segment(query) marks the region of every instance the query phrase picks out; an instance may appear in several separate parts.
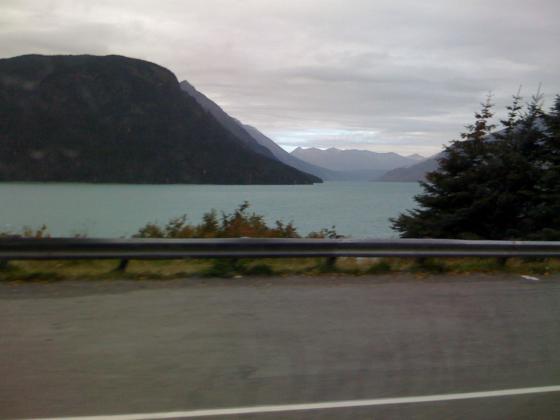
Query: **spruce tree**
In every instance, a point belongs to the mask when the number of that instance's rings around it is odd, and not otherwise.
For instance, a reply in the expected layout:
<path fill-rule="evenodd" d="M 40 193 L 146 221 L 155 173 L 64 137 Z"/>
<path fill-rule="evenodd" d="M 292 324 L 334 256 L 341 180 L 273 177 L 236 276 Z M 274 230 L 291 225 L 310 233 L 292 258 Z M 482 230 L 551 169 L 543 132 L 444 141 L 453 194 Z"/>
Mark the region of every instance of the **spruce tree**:
<path fill-rule="evenodd" d="M 486 183 L 493 177 L 491 164 L 492 148 L 488 141 L 488 136 L 495 127 L 490 121 L 493 116 L 490 94 L 479 112 L 475 114 L 475 122 L 466 127 L 467 131 L 461 135 L 462 140 L 455 140 L 445 150 L 440 160 L 438 169 L 426 175 L 426 181 L 420 183 L 425 192 L 414 197 L 420 208 L 408 212 L 392 220 L 393 228 L 401 233 L 401 237 L 466 238 L 478 238 L 486 236 L 486 226 L 485 219 L 492 206 L 490 191 Z"/>
<path fill-rule="evenodd" d="M 520 113 L 522 109 L 522 105 L 521 86 L 516 95 L 513 96 L 512 104 L 507 106 L 506 108 L 508 112 L 507 115 L 507 119 L 500 120 L 500 122 L 504 128 L 503 133 L 498 134 L 497 137 L 505 141 L 512 142 L 514 133 L 517 127 L 520 120 Z"/>
<path fill-rule="evenodd" d="M 542 113 L 540 94 L 535 95 L 527 106 L 527 111 L 522 113 L 521 98 L 519 93 L 513 97 L 513 103 L 507 107 L 508 111 L 507 119 L 501 121 L 504 129 L 492 135 L 495 140 L 492 144 L 493 152 L 493 177 L 488 183 L 489 190 L 494 198 L 494 205 L 488 217 L 489 221 L 485 237 L 496 239 L 513 239 L 526 237 L 528 233 L 535 230 L 534 222 L 529 214 L 533 205 L 535 194 L 535 185 L 539 177 L 539 168 L 535 164 L 535 158 L 538 153 L 540 131 L 538 129 L 538 122 Z"/>
<path fill-rule="evenodd" d="M 419 207 L 392 220 L 394 228 L 404 237 L 505 239 L 535 239 L 560 240 L 560 96 L 556 97 L 553 107 L 547 115 L 542 108 L 542 94 L 534 95 L 524 111 L 521 106 L 521 97 L 517 94 L 508 108 L 507 118 L 501 121 L 504 128 L 496 133 L 491 133 L 493 126 L 488 122 L 492 115 L 490 101 L 484 103 L 481 112 L 477 113 L 475 123 L 469 126 L 461 141 L 454 141 L 447 147 L 436 171 L 429 173 L 422 185 L 424 192 L 415 197 Z"/>
<path fill-rule="evenodd" d="M 536 165 L 540 170 L 540 176 L 535 186 L 536 194 L 533 200 L 530 215 L 534 221 L 535 229 L 527 236 L 531 239 L 560 240 L 560 95 L 557 95 L 548 114 L 543 113 L 541 117 L 544 127 L 539 138 L 539 153 L 536 159 Z"/>

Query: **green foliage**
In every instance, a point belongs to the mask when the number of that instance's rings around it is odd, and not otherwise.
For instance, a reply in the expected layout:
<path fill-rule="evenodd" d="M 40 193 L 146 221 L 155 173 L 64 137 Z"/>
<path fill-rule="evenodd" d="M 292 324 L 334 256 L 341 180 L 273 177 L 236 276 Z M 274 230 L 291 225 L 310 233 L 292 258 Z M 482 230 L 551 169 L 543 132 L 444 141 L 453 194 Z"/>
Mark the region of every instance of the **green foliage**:
<path fill-rule="evenodd" d="M 412 265 L 411 271 L 416 272 L 422 272 L 436 274 L 441 274 L 450 271 L 446 263 L 440 260 L 431 258 L 419 258 L 413 266 Z"/>
<path fill-rule="evenodd" d="M 239 275 L 246 276 L 270 276 L 274 274 L 274 270 L 268 265 L 264 263 L 258 263 L 254 264 L 252 260 L 248 259 L 222 258 L 220 259 L 215 259 L 210 267 L 203 271 L 203 275 L 207 277 L 214 277 L 231 278 Z"/>
<path fill-rule="evenodd" d="M 560 104 L 558 96 L 552 109 L 547 115 L 542 109 L 540 94 L 534 96 L 523 113 L 520 104 L 521 98 L 517 94 L 508 108 L 507 119 L 501 121 L 504 129 L 495 134 L 491 132 L 494 127 L 489 121 L 492 117 L 492 105 L 489 99 L 483 104 L 481 112 L 475 114 L 475 123 L 467 127 L 467 131 L 461 135 L 462 140 L 452 142 L 440 160 L 438 169 L 428 174 L 422 185 L 424 192 L 415 197 L 419 207 L 392 220 L 393 228 L 401 233 L 401 237 L 417 237 L 475 239 L 539 239 L 560 240 Z"/>
<path fill-rule="evenodd" d="M 249 266 L 245 269 L 244 274 L 248 275 L 261 276 L 269 276 L 274 275 L 274 270 L 269 266 L 266 264 L 260 263 L 253 265 Z"/>
<path fill-rule="evenodd" d="M 392 268 L 391 264 L 386 261 L 382 260 L 377 262 L 369 267 L 368 268 L 366 272 L 369 274 L 382 274 L 391 272 Z"/>
<path fill-rule="evenodd" d="M 232 277 L 239 273 L 239 267 L 238 262 L 234 259 L 226 258 L 214 260 L 213 264 L 208 269 L 203 272 L 203 275 L 207 277 L 220 277 L 225 278 Z"/>
<path fill-rule="evenodd" d="M 316 270 L 320 273 L 332 273 L 337 272 L 339 271 L 339 267 L 337 265 L 337 258 L 333 257 L 325 257 L 327 258 L 322 258 L 320 259 L 318 265 L 317 263 Z"/>
<path fill-rule="evenodd" d="M 512 258 L 504 265 L 495 258 L 438 258 L 424 264 L 415 263 L 410 259 L 384 259 L 371 265 L 365 265 L 350 259 L 341 259 L 336 270 L 323 270 L 320 266 L 322 258 L 304 258 L 300 259 L 279 259 L 256 261 L 248 259 L 235 260 L 231 259 L 213 260 L 131 261 L 125 273 L 113 270 L 119 261 L 113 260 L 39 261 L 11 261 L 8 266 L 0 269 L 0 281 L 27 281 L 90 280 L 111 280 L 118 279 L 141 280 L 151 279 L 156 280 L 210 277 L 233 278 L 238 276 L 299 275 L 350 275 L 394 273 L 408 273 L 423 274 L 447 272 L 456 274 L 469 273 L 510 273 L 547 275 L 560 272 L 560 259 L 536 259 Z"/>

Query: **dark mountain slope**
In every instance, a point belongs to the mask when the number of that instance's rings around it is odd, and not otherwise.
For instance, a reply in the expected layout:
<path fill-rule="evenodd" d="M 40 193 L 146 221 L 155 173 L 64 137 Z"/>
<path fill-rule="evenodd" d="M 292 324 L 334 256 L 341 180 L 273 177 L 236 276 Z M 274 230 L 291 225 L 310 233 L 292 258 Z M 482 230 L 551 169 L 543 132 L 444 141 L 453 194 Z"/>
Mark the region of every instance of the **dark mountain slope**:
<path fill-rule="evenodd" d="M 271 139 L 252 126 L 247 125 L 243 125 L 246 131 L 258 142 L 272 152 L 275 157 L 280 161 L 301 171 L 312 174 L 321 178 L 324 180 L 341 180 L 345 179 L 345 174 L 308 163 L 292 155 L 279 146 Z"/>
<path fill-rule="evenodd" d="M 185 93 L 193 98 L 207 111 L 212 115 L 229 131 L 233 133 L 245 143 L 250 148 L 266 156 L 272 156 L 279 161 L 303 172 L 314 175 L 324 180 L 331 181 L 347 181 L 366 180 L 383 175 L 386 170 L 375 169 L 338 171 L 325 168 L 321 166 L 315 165 L 299 158 L 289 153 L 276 144 L 274 141 L 266 136 L 257 129 L 251 126 L 243 124 L 239 121 L 229 115 L 217 104 L 200 92 L 189 83 L 183 80 L 180 85 Z M 415 161 L 411 159 L 410 162 Z"/>
<path fill-rule="evenodd" d="M 194 88 L 191 84 L 186 81 L 179 82 L 182 90 L 191 97 L 195 99 L 200 106 L 207 111 L 225 128 L 232 134 L 236 136 L 242 143 L 252 150 L 264 156 L 275 159 L 274 154 L 267 148 L 258 143 L 245 129 L 238 121 L 230 116 L 214 102 L 203 94 Z"/>
<path fill-rule="evenodd" d="M 405 167 L 396 168 L 387 172 L 377 180 L 379 181 L 402 182 L 415 182 L 424 180 L 426 174 L 434 170 L 438 167 L 438 160 L 441 156 L 441 153 L 409 166 Z"/>
<path fill-rule="evenodd" d="M 319 180 L 256 152 L 224 128 L 193 99 L 184 94 L 175 77 L 169 70 L 151 63 L 119 56 L 49 56 L 30 55 L 0 60 L 0 181 L 52 181 L 154 183 L 237 183 L 282 184 L 311 183 Z"/>
<path fill-rule="evenodd" d="M 251 149 L 265 156 L 273 158 L 283 163 L 306 173 L 314 175 L 325 180 L 335 179 L 331 175 L 331 171 L 312 165 L 293 157 L 278 145 L 255 128 L 242 123 L 225 112 L 221 107 L 199 91 L 186 81 L 182 81 L 180 84 L 182 90 L 197 101 L 202 107 L 212 115 L 229 131 L 234 134 L 244 142 Z"/>

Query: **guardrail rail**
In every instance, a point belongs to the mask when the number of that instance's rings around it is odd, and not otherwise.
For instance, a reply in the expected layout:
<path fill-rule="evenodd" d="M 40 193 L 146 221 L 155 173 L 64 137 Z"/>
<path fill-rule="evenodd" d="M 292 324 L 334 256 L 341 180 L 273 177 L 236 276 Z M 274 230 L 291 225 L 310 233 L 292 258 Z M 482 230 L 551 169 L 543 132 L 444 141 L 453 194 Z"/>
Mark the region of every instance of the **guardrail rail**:
<path fill-rule="evenodd" d="M 110 239 L 26 238 L 6 237 L 0 239 L 0 260 L 112 259 L 172 259 L 195 258 L 239 258 L 348 257 L 411 257 L 415 258 L 442 257 L 560 257 L 560 242 L 546 241 L 508 241 L 425 239 L 401 239 L 391 240 L 369 239 L 310 239 L 246 238 L 202 239 Z"/>

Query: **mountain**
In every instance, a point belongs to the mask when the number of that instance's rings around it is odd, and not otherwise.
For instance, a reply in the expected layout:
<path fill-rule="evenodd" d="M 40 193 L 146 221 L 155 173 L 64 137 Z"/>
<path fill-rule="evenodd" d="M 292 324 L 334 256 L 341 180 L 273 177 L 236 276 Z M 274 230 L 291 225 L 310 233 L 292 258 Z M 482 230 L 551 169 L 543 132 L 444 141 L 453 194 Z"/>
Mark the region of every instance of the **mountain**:
<path fill-rule="evenodd" d="M 303 173 L 255 150 L 253 146 L 226 129 L 194 100 L 182 91 L 176 78 L 169 70 L 152 63 L 120 56 L 53 56 L 28 55 L 0 60 L 0 181 L 41 181 L 148 183 L 284 184 L 307 184 L 321 181 L 316 177 Z"/>
<path fill-rule="evenodd" d="M 441 152 L 428 158 L 425 158 L 416 164 L 402 167 L 386 172 L 385 174 L 376 180 L 380 181 L 399 182 L 415 182 L 424 180 L 426 173 L 436 170 L 439 166 L 438 160 L 443 157 L 443 152 Z M 505 134 L 505 128 L 485 136 L 486 141 L 491 142 L 499 141 L 500 135 Z M 541 117 L 534 122 L 536 128 L 542 131 L 547 129 L 544 121 Z M 520 126 L 514 130 L 516 130 L 520 130 Z"/>
<path fill-rule="evenodd" d="M 423 156 L 418 154 L 413 154 L 411 155 L 407 155 L 406 157 L 415 161 L 421 161 L 427 159 Z"/>
<path fill-rule="evenodd" d="M 245 129 L 238 121 L 230 116 L 224 111 L 218 105 L 196 89 L 187 81 L 180 82 L 180 87 L 186 94 L 195 99 L 198 104 L 209 113 L 226 129 L 232 134 L 236 136 L 245 146 L 258 153 L 269 158 L 276 159 L 271 151 L 257 142 Z"/>
<path fill-rule="evenodd" d="M 279 146 L 272 140 L 253 127 L 244 125 L 247 132 L 252 135 L 254 139 L 267 148 L 274 154 L 277 159 L 286 164 L 305 172 L 317 176 L 326 181 L 360 181 L 369 180 L 383 175 L 387 171 L 374 169 L 358 170 L 340 171 L 332 170 L 306 162 L 289 153 Z"/>
<path fill-rule="evenodd" d="M 397 168 L 387 172 L 377 180 L 381 181 L 402 182 L 415 182 L 423 180 L 426 173 L 437 169 L 438 165 L 438 159 L 443 155 L 440 153 L 419 162 L 413 165 L 406 167 Z"/>
<path fill-rule="evenodd" d="M 271 151 L 278 160 L 301 171 L 312 174 L 321 178 L 321 179 L 330 181 L 335 180 L 346 180 L 347 176 L 345 174 L 308 163 L 292 155 L 279 146 L 272 140 L 255 128 L 248 125 L 242 125 L 245 129 L 257 142 Z"/>
<path fill-rule="evenodd" d="M 254 127 L 242 123 L 228 114 L 217 104 L 200 92 L 187 81 L 182 81 L 180 85 L 182 90 L 188 95 L 196 100 L 198 104 L 213 116 L 229 131 L 234 134 L 253 150 L 268 157 L 272 157 L 285 164 L 304 172 L 315 176 L 327 181 L 345 181 L 368 180 L 382 176 L 386 171 L 385 166 L 381 165 L 382 169 L 367 166 L 342 170 L 333 170 L 307 161 L 287 152 L 268 137 Z M 402 156 L 390 153 L 384 154 L 376 154 L 372 152 L 366 152 L 375 155 L 388 155 L 389 160 L 396 157 L 397 161 L 396 166 L 405 162 L 409 164 L 424 158 L 419 155 L 414 155 L 409 158 L 403 158 Z"/>
<path fill-rule="evenodd" d="M 255 128 L 244 124 L 227 114 L 220 106 L 204 95 L 186 81 L 182 81 L 180 84 L 182 90 L 187 94 L 194 98 L 205 110 L 211 114 L 228 130 L 244 141 L 246 145 L 259 153 L 277 160 L 283 163 L 306 173 L 311 174 L 325 180 L 332 180 L 337 176 L 332 171 L 309 164 L 292 156 L 273 141 Z"/>
<path fill-rule="evenodd" d="M 292 156 L 296 157 L 306 162 L 332 170 L 343 174 L 351 179 L 356 179 L 369 180 L 383 175 L 387 171 L 399 167 L 416 163 L 416 160 L 399 155 L 395 153 L 379 153 L 363 150 L 342 150 L 335 148 L 330 148 L 325 150 L 314 148 L 310 148 L 304 149 L 299 147 L 292 151 Z"/>

